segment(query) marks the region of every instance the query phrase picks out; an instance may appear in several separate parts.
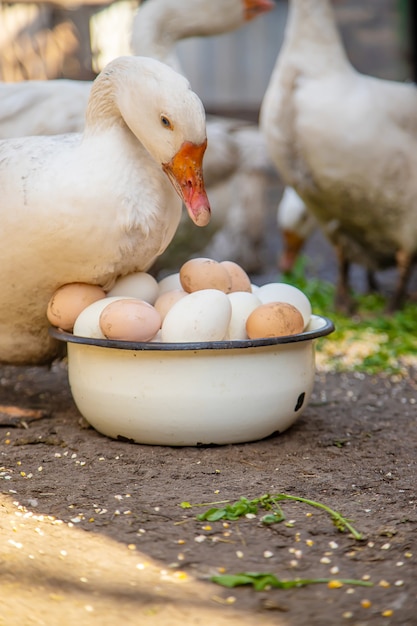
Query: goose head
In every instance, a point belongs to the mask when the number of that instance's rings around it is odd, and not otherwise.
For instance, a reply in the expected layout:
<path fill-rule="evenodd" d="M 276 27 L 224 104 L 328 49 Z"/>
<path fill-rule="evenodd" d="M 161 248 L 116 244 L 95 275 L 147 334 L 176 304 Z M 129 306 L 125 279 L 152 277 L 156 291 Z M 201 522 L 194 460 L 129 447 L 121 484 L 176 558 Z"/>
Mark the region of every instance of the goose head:
<path fill-rule="evenodd" d="M 261 14 L 269 11 L 273 9 L 275 5 L 273 0 L 243 0 L 244 17 L 245 21 L 249 21 L 255 18 Z"/>
<path fill-rule="evenodd" d="M 190 37 L 218 35 L 235 30 L 264 13 L 273 9 L 275 5 L 274 0 L 148 0 L 139 7 L 132 24 L 131 43 L 133 54 L 138 55 L 146 55 L 163 60 L 179 70 L 178 62 L 172 50 L 173 46 L 179 41 Z"/>
<path fill-rule="evenodd" d="M 210 221 L 210 207 L 205 188 L 203 173 L 203 157 L 207 145 L 205 112 L 201 100 L 191 89 L 188 80 L 163 63 L 150 57 L 120 57 L 109 63 L 94 81 L 86 114 L 86 134 L 120 129 L 131 136 L 131 140 L 138 141 L 165 173 L 183 202 L 192 221 L 199 226 L 204 226 Z"/>
<path fill-rule="evenodd" d="M 177 11 L 182 13 L 183 29 L 181 38 L 188 36 L 210 36 L 230 32 L 241 27 L 246 23 L 271 10 L 276 6 L 273 0 L 174 0 Z"/>

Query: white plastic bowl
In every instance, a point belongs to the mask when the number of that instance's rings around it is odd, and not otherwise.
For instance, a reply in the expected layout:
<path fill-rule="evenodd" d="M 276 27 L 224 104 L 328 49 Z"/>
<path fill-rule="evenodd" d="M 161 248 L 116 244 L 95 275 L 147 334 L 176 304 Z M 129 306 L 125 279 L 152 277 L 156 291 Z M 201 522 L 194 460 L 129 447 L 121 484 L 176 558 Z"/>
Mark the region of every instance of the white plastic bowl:
<path fill-rule="evenodd" d="M 136 343 L 79 337 L 58 329 L 50 329 L 50 335 L 68 343 L 68 369 L 71 392 L 79 411 L 96 430 L 109 437 L 144 444 L 179 446 L 193 446 L 213 444 L 227 444 L 254 441 L 285 430 L 302 414 L 308 404 L 313 387 L 315 374 L 315 340 L 334 331 L 334 324 L 326 318 L 313 315 L 310 324 L 303 333 L 285 337 L 251 340 L 202 343 Z"/>

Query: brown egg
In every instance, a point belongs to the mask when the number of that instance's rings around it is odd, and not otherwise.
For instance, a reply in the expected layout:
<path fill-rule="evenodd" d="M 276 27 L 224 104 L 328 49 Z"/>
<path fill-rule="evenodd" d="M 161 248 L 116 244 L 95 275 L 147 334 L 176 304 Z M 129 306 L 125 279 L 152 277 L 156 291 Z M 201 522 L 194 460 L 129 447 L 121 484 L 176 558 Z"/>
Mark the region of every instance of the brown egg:
<path fill-rule="evenodd" d="M 66 331 L 72 331 L 75 321 L 80 313 L 89 305 L 101 299 L 105 298 L 106 294 L 100 286 L 77 282 L 66 284 L 57 289 L 48 303 L 47 312 L 47 318 L 52 325 L 61 328 Z"/>
<path fill-rule="evenodd" d="M 156 334 L 161 326 L 161 317 L 158 311 L 151 305 L 145 301 L 132 298 L 127 299 L 121 299 L 113 302 L 103 309 L 100 315 L 99 322 L 101 330 L 106 338 L 110 339 L 131 341 L 146 342 L 151 340 Z"/>
<path fill-rule="evenodd" d="M 226 293 L 231 292 L 232 281 L 228 271 L 218 262 L 208 258 L 195 258 L 184 263 L 179 272 L 181 285 L 186 292 L 190 293 L 204 289 L 216 289 Z"/>
<path fill-rule="evenodd" d="M 285 336 L 301 333 L 304 328 L 304 322 L 303 317 L 298 309 L 289 303 L 281 302 L 272 302 L 263 304 L 252 311 L 246 322 L 246 330 L 247 334 L 250 339 Z"/>
<path fill-rule="evenodd" d="M 154 304 L 155 309 L 159 312 L 161 316 L 161 320 L 163 321 L 167 313 L 174 304 L 180 299 L 187 295 L 186 291 L 179 289 L 172 289 L 174 290 L 167 291 L 161 294 L 156 300 Z"/>
<path fill-rule="evenodd" d="M 252 288 L 250 278 L 241 266 L 234 262 L 230 261 L 223 261 L 219 264 L 226 269 L 231 279 L 232 283 L 230 292 L 236 292 L 240 291 L 245 292 L 252 292 Z"/>

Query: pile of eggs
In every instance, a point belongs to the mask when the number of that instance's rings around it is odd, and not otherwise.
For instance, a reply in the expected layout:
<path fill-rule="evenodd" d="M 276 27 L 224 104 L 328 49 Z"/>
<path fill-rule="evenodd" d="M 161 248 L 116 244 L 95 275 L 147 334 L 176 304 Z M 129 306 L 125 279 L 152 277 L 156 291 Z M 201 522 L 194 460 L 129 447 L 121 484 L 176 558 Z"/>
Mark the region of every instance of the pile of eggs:
<path fill-rule="evenodd" d="M 157 341 L 167 343 L 242 340 L 284 336 L 302 333 L 310 321 L 311 305 L 304 293 L 295 287 L 284 283 L 271 283 L 261 286 L 252 285 L 245 271 L 236 263 L 229 261 L 218 262 L 207 258 L 195 258 L 184 263 L 179 272 L 168 276 L 159 281 L 146 272 L 135 273 L 119 278 L 107 293 L 100 286 L 83 283 L 71 283 L 61 286 L 53 295 L 48 305 L 47 316 L 51 324 L 75 335 L 85 337 L 140 342 Z"/>

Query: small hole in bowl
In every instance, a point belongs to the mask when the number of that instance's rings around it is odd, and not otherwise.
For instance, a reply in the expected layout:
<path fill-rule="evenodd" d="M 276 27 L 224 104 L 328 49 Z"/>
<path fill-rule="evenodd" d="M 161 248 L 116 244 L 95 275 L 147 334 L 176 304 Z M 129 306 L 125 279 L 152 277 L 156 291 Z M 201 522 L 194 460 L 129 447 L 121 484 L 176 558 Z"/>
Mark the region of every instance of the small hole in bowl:
<path fill-rule="evenodd" d="M 296 412 L 300 410 L 304 403 L 305 396 L 305 392 L 302 392 L 299 396 L 295 407 L 294 412 Z"/>

